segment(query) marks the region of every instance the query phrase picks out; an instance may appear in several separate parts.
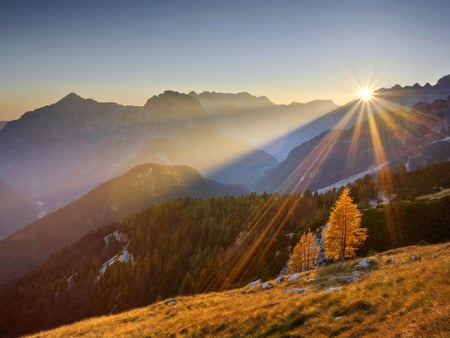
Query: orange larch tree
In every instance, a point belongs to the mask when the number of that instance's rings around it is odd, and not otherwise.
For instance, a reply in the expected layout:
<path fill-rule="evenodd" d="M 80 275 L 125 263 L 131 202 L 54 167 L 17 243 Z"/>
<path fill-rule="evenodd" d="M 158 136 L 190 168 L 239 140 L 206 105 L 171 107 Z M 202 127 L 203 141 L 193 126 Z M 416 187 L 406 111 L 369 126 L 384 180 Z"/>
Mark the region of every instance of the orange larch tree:
<path fill-rule="evenodd" d="M 313 269 L 316 264 L 319 251 L 319 247 L 316 242 L 313 235 L 309 228 L 307 233 L 303 234 L 296 245 L 291 255 L 291 260 L 289 264 L 290 271 L 304 271 L 308 270 Z"/>
<path fill-rule="evenodd" d="M 360 228 L 361 218 L 361 214 L 357 207 L 353 202 L 349 188 L 345 188 L 336 203 L 331 212 L 327 228 L 325 234 L 325 240 L 324 242 L 325 252 L 328 257 L 343 261 L 354 256 L 356 251 L 367 238 L 367 228 Z"/>

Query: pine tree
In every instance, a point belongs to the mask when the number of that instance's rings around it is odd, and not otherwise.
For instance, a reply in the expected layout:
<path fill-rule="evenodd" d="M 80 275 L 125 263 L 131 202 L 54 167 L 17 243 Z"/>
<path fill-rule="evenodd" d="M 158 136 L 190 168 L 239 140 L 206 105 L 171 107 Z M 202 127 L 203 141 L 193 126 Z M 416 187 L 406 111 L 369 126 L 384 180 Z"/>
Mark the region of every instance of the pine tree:
<path fill-rule="evenodd" d="M 349 188 L 345 188 L 333 208 L 329 220 L 329 225 L 326 231 L 324 244 L 326 253 L 328 257 L 343 261 L 347 258 L 353 257 L 358 247 L 360 247 L 367 237 L 367 228 L 360 228 L 361 218 L 361 213 L 353 202 Z"/>
<path fill-rule="evenodd" d="M 196 288 L 194 280 L 192 276 L 189 272 L 187 272 L 184 277 L 179 293 L 184 295 L 196 293 Z"/>
<path fill-rule="evenodd" d="M 317 257 L 319 253 L 319 248 L 309 228 L 307 233 L 303 234 L 296 245 L 291 255 L 291 260 L 289 264 L 290 271 L 304 271 L 308 270 L 313 269 L 317 261 Z"/>

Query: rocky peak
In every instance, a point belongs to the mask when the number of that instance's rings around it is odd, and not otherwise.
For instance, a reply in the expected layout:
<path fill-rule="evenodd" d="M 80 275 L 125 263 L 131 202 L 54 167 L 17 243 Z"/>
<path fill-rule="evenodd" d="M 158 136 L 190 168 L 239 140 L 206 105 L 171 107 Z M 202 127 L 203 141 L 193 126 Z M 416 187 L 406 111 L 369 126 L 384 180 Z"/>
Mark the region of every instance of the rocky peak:
<path fill-rule="evenodd" d="M 168 90 L 161 94 L 153 97 L 148 100 L 143 109 L 150 111 L 153 114 L 168 117 L 196 117 L 204 115 L 203 110 L 198 100 L 193 96 L 173 91 Z"/>
<path fill-rule="evenodd" d="M 55 103 L 58 104 L 69 104 L 78 103 L 87 101 L 77 94 L 73 92 L 70 93 Z"/>
<path fill-rule="evenodd" d="M 448 75 L 443 77 L 438 80 L 436 86 L 449 87 L 450 87 L 450 74 Z"/>

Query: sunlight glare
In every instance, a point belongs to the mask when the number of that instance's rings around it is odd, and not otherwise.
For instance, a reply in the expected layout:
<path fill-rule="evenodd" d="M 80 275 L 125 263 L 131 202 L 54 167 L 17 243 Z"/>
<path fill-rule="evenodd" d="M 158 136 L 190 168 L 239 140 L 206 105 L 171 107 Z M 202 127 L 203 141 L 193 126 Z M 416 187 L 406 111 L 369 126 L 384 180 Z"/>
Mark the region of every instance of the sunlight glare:
<path fill-rule="evenodd" d="M 372 90 L 368 88 L 364 88 L 359 91 L 359 96 L 361 100 L 366 101 L 371 99 L 372 97 Z"/>

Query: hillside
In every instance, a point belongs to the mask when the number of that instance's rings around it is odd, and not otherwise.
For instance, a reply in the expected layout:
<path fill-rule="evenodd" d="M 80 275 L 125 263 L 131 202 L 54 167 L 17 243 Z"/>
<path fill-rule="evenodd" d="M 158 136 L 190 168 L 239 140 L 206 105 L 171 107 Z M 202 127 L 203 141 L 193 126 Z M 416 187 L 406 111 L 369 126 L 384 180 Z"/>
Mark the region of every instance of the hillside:
<path fill-rule="evenodd" d="M 207 198 L 216 196 L 245 194 L 249 192 L 244 186 L 236 185 L 222 185 L 211 180 L 205 179 L 192 168 L 185 166 L 165 166 L 158 164 L 145 164 L 134 168 L 123 175 L 104 183 L 93 189 L 79 199 L 56 211 L 30 224 L 6 239 L 0 242 L 0 280 L 5 280 L 27 271 L 41 263 L 52 253 L 76 241 L 83 235 L 101 226 L 111 222 L 117 221 L 153 204 L 188 196 Z"/>
<path fill-rule="evenodd" d="M 147 307 L 115 315 L 87 320 L 51 331 L 39 333 L 33 337 L 102 336 L 127 337 L 132 336 L 192 336 L 220 337 L 239 336 L 268 337 L 293 336 L 324 337 L 336 336 L 349 337 L 445 337 L 450 335 L 450 259 L 448 255 L 450 243 L 437 245 L 407 247 L 380 253 L 372 257 L 372 268 L 358 270 L 355 265 L 361 260 L 349 261 L 342 265 L 336 264 L 301 274 L 301 278 L 292 282 L 285 280 L 280 283 L 269 281 L 273 288 L 263 291 L 259 285 L 253 288 L 248 287 L 217 293 L 175 298 L 158 302 Z M 344 282 L 349 274 L 356 280 L 350 283 Z"/>

